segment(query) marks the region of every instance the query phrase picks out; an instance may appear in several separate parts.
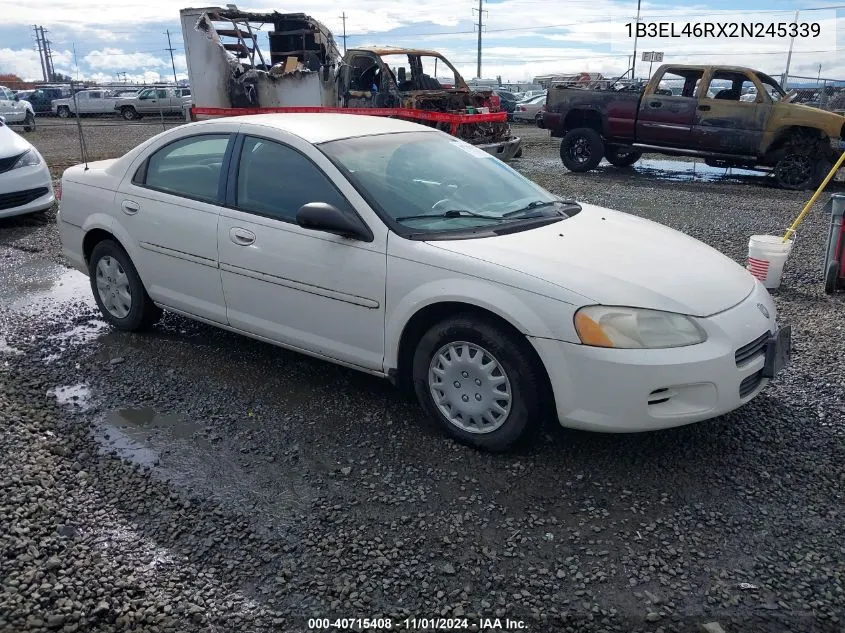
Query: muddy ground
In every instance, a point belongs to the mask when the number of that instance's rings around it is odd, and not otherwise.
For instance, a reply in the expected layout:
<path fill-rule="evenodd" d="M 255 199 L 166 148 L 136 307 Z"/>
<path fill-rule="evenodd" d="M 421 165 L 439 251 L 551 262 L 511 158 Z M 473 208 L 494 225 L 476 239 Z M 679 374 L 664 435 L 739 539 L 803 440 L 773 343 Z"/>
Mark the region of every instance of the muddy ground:
<path fill-rule="evenodd" d="M 828 219 L 819 207 L 802 227 L 776 299 L 783 320 L 793 324 L 796 349 L 793 364 L 751 404 L 722 418 L 678 429 L 638 435 L 599 435 L 548 427 L 536 444 L 508 455 L 490 456 L 455 444 L 423 417 L 413 401 L 373 378 L 167 314 L 151 333 L 133 336 L 108 329 L 96 312 L 86 277 L 63 266 L 53 213 L 0 222 L 0 631 L 306 631 L 309 618 L 391 618 L 394 627 L 415 630 L 491 630 L 480 618 L 520 621 L 526 631 L 699 631 L 702 624 L 717 622 L 726 633 L 838 631 L 845 626 L 845 387 L 837 361 L 845 356 L 844 299 L 823 294 L 820 269 Z M 519 126 L 528 146 L 515 167 L 553 191 L 670 224 L 742 261 L 750 234 L 782 232 L 809 196 L 773 189 L 764 176 L 651 157 L 627 171 L 604 167 L 583 176 L 565 172 L 546 131 Z M 91 159 L 117 155 L 162 128 L 151 126 L 93 128 L 84 131 Z M 57 173 L 80 155 L 74 128 L 59 123 L 29 136 Z M 467 629 L 434 628 L 413 619 L 450 616 Z"/>

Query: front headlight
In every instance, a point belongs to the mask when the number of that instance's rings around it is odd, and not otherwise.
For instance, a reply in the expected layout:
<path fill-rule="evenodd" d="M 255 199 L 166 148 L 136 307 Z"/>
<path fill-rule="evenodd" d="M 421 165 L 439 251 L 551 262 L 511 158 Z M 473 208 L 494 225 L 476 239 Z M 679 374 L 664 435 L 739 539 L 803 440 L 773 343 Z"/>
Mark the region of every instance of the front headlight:
<path fill-rule="evenodd" d="M 669 348 L 693 345 L 704 342 L 707 338 L 706 332 L 689 317 L 680 314 L 637 308 L 593 305 L 581 308 L 575 313 L 574 322 L 576 331 L 583 344 L 592 346 L 613 348 L 636 349 Z"/>
<path fill-rule="evenodd" d="M 12 167 L 13 169 L 30 166 L 35 166 L 41 163 L 40 155 L 34 149 L 29 149 L 20 157 Z"/>

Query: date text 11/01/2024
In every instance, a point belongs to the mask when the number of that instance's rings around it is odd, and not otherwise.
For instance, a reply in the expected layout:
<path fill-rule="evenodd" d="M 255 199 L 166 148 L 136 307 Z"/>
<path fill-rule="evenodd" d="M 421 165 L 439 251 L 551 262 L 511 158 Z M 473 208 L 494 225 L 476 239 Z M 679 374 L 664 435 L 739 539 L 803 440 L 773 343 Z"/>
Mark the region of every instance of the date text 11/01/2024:
<path fill-rule="evenodd" d="M 426 631 L 497 630 L 527 630 L 527 624 L 522 620 L 506 618 L 465 618 L 423 617 L 396 620 L 389 618 L 309 618 L 307 627 L 312 630 L 330 630 L 334 629 L 360 631 L 397 630 L 415 631 L 420 630 Z"/>
<path fill-rule="evenodd" d="M 625 23 L 628 37 L 673 38 L 682 38 L 686 37 L 707 38 L 817 38 L 821 33 L 821 24 L 816 22 L 782 22 L 778 23 L 740 22 L 701 22 L 678 24 L 671 22 L 639 22 L 639 23 Z"/>

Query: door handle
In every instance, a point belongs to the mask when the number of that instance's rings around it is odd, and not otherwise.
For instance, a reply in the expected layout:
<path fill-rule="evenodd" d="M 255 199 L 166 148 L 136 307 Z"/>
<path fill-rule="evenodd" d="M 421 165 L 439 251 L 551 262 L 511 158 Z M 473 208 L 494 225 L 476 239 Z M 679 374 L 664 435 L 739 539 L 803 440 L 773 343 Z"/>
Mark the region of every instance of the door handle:
<path fill-rule="evenodd" d="M 703 105 L 703 104 L 698 106 L 698 110 L 703 111 L 708 111 L 712 108 L 711 107 L 710 105 Z"/>
<path fill-rule="evenodd" d="M 658 101 L 651 101 L 648 105 L 652 108 L 658 108 L 662 107 L 662 102 Z"/>
<path fill-rule="evenodd" d="M 129 215 L 133 215 L 137 213 L 140 209 L 140 205 L 134 201 L 128 200 L 124 200 L 121 204 L 121 208 L 125 214 Z"/>
<path fill-rule="evenodd" d="M 229 233 L 231 241 L 237 245 L 248 246 L 254 243 L 256 238 L 255 234 L 248 230 L 237 227 L 234 227 L 230 229 Z"/>

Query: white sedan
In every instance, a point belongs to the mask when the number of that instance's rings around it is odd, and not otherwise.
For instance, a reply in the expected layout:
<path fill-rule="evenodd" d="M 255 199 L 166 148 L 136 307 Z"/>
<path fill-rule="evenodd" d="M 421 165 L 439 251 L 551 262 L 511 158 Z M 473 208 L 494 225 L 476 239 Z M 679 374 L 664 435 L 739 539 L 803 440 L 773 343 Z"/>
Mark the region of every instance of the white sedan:
<path fill-rule="evenodd" d="M 0 116 L 0 218 L 26 214 L 50 209 L 54 201 L 54 196 L 51 176 L 45 161 L 35 147 L 8 127 Z"/>
<path fill-rule="evenodd" d="M 499 451 L 532 432 L 546 413 L 553 413 L 563 426 L 610 432 L 644 431 L 688 424 L 728 412 L 752 400 L 789 358 L 791 329 L 777 325 L 775 308 L 767 290 L 743 267 L 695 239 L 650 221 L 552 195 L 499 160 L 443 132 L 401 120 L 346 114 L 263 114 L 191 123 L 159 134 L 120 158 L 66 169 L 58 223 L 65 257 L 90 277 L 92 291 L 105 319 L 118 329 L 132 331 L 151 326 L 165 310 L 376 375 L 414 389 L 424 409 L 459 441 Z"/>

